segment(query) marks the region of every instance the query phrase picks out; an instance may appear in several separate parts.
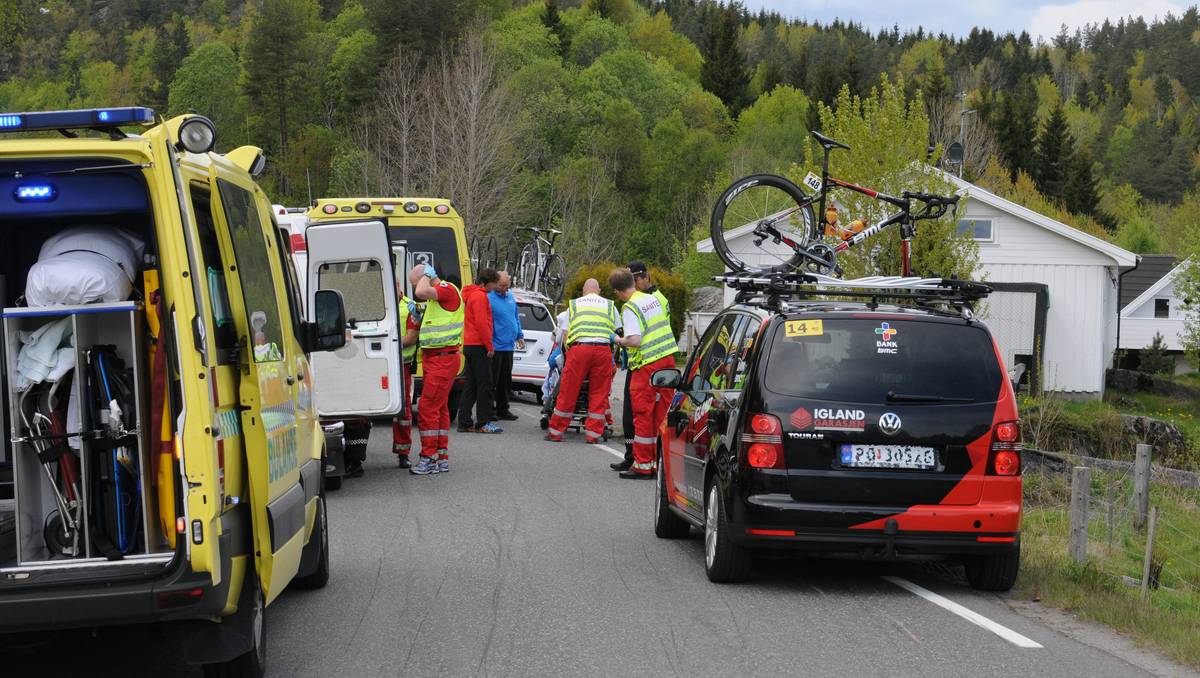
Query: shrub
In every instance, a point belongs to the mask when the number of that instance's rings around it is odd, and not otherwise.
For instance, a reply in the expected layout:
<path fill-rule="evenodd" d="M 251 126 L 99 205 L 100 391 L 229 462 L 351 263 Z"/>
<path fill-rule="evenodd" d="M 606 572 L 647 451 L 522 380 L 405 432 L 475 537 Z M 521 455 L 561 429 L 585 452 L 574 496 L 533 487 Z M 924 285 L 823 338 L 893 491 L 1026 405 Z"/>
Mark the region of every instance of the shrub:
<path fill-rule="evenodd" d="M 1150 345 L 1141 351 L 1139 358 L 1139 367 L 1140 371 L 1152 374 L 1160 374 L 1172 371 L 1174 361 L 1171 356 L 1166 353 L 1166 348 L 1161 333 L 1156 333 Z"/>
<path fill-rule="evenodd" d="M 690 299 L 690 290 L 681 277 L 655 266 L 650 266 L 650 276 L 653 283 L 667 297 L 671 310 L 671 325 L 676 337 L 681 336 Z M 564 301 L 580 296 L 583 284 L 589 278 L 594 278 L 600 283 L 602 295 L 610 299 L 617 300 L 616 295 L 608 284 L 608 278 L 613 269 L 623 265 L 610 262 L 602 262 L 596 264 L 580 267 L 573 278 L 568 282 L 564 295 Z"/>

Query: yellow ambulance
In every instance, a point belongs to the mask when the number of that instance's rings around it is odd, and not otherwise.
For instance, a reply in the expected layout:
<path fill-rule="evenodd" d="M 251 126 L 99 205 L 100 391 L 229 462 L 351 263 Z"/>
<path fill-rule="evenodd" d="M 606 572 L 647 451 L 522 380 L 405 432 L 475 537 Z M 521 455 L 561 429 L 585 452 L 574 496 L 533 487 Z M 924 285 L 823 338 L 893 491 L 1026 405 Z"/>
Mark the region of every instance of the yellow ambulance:
<path fill-rule="evenodd" d="M 207 118 L 189 114 L 163 122 L 149 108 L 131 108 L 0 114 L 0 353 L 3 357 L 0 391 L 0 633 L 167 621 L 192 662 L 205 665 L 206 675 L 263 675 L 265 662 L 264 625 L 267 607 L 290 585 L 319 588 L 329 578 L 324 490 L 325 437 L 314 409 L 311 357 L 344 346 L 347 322 L 340 293 L 302 289 L 266 196 L 253 179 L 263 170 L 264 155 L 254 146 L 214 153 L 217 131 Z"/>

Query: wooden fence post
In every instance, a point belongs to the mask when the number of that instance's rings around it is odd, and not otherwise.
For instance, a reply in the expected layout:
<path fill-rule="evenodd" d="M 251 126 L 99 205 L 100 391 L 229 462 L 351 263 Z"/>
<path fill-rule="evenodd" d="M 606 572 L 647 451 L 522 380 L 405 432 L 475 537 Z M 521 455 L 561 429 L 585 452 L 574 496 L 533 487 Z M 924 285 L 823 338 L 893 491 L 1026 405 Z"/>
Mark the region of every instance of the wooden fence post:
<path fill-rule="evenodd" d="M 1149 521 L 1149 528 L 1147 536 L 1145 551 L 1140 593 L 1141 599 L 1145 600 L 1148 594 L 1153 554 L 1153 546 L 1155 537 L 1157 518 L 1157 506 L 1150 508 Z"/>
<path fill-rule="evenodd" d="M 1138 529 L 1143 529 L 1146 524 L 1150 495 L 1151 458 L 1152 446 L 1147 444 L 1137 444 L 1136 449 L 1136 454 L 1134 472 L 1134 491 L 1133 524 Z"/>
<path fill-rule="evenodd" d="M 1070 555 L 1078 563 L 1083 563 L 1087 554 L 1088 520 L 1091 474 L 1091 467 L 1075 466 L 1072 473 L 1069 542 Z"/>
<path fill-rule="evenodd" d="M 1107 545 L 1110 550 L 1113 546 L 1114 538 L 1114 495 L 1113 484 L 1111 474 L 1106 474 L 1106 503 L 1105 507 L 1106 515 L 1107 537 Z"/>

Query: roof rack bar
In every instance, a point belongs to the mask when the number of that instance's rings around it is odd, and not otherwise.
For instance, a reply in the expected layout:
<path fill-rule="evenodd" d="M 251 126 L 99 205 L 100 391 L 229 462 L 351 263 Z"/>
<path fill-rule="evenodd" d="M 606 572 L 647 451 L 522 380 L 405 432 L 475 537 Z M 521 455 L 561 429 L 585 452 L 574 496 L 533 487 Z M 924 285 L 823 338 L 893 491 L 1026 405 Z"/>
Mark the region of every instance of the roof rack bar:
<path fill-rule="evenodd" d="M 842 279 L 820 274 L 767 272 L 717 275 L 713 278 L 738 291 L 737 300 L 741 303 L 750 303 L 778 309 L 783 307 L 784 301 L 793 299 L 842 298 L 869 299 L 868 304 L 875 307 L 882 300 L 912 300 L 924 305 L 935 304 L 950 306 L 969 311 L 972 304 L 986 297 L 992 290 L 987 285 L 974 281 L 930 277 L 880 276 L 868 276 L 855 279 Z"/>

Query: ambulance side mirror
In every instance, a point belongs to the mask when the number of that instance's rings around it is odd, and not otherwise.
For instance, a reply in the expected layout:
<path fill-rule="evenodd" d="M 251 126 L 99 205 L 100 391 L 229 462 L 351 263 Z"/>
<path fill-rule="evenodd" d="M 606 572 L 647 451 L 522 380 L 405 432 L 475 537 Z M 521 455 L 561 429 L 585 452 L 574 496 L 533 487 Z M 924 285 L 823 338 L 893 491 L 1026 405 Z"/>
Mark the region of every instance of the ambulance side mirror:
<path fill-rule="evenodd" d="M 305 349 L 307 353 L 336 350 L 344 346 L 346 339 L 346 322 L 344 302 L 341 293 L 336 290 L 317 290 L 314 296 L 314 322 L 307 325 L 308 333 Z"/>

